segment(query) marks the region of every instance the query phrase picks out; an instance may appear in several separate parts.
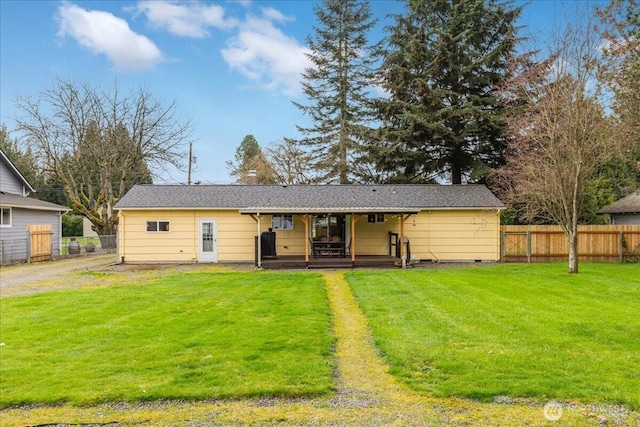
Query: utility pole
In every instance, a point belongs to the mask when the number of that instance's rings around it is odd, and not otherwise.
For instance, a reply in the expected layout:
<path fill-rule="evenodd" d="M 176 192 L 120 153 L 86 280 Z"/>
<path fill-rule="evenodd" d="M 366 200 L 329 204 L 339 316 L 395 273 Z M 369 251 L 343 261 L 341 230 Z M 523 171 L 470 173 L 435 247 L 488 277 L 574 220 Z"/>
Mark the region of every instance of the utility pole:
<path fill-rule="evenodd" d="M 190 142 L 189 145 L 189 152 L 188 171 L 188 180 L 187 185 L 191 185 L 191 180 L 192 162 L 192 158 L 193 160 L 192 153 L 192 142 Z"/>

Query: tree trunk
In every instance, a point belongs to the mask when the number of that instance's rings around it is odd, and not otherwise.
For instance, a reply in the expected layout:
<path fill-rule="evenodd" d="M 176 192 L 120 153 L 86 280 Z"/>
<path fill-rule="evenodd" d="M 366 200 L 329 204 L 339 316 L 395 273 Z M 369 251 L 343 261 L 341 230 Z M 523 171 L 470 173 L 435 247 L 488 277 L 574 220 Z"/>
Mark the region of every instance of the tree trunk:
<path fill-rule="evenodd" d="M 346 136 L 342 135 L 341 134 L 341 138 L 339 154 L 339 184 L 349 184 L 348 174 L 347 153 L 347 143 L 345 140 Z"/>
<path fill-rule="evenodd" d="M 451 184 L 457 185 L 462 183 L 462 170 L 460 166 L 458 161 L 454 158 L 451 164 Z"/>
<path fill-rule="evenodd" d="M 115 235 L 100 235 L 97 237 L 99 237 L 102 249 L 116 249 L 117 247 L 117 239 Z"/>
<path fill-rule="evenodd" d="M 103 249 L 114 249 L 117 247 L 116 236 L 116 225 L 111 222 L 112 221 L 107 221 L 107 225 L 94 225 L 96 233 L 97 233 L 100 240 L 102 250 Z"/>
<path fill-rule="evenodd" d="M 571 230 L 567 236 L 569 248 L 569 274 L 578 274 L 578 237 L 577 230 Z"/>

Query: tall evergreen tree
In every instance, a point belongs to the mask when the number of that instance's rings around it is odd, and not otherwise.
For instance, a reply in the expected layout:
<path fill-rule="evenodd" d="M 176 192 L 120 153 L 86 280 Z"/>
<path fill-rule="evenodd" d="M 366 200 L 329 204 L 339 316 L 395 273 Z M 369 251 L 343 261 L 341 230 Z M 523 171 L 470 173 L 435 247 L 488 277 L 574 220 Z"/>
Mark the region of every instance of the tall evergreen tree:
<path fill-rule="evenodd" d="M 38 162 L 38 158 L 33 152 L 30 147 L 22 147 L 20 143 L 17 139 L 11 137 L 5 125 L 0 123 L 0 148 L 16 167 L 34 189 L 35 193 L 29 194 L 29 197 L 62 205 L 66 207 L 69 203 L 64 191 L 64 185 L 52 175 L 47 173 Z"/>
<path fill-rule="evenodd" d="M 374 79 L 377 45 L 368 44 L 368 34 L 377 22 L 372 18 L 368 1 L 358 0 L 326 0 L 313 8 L 319 24 L 314 30 L 315 34 L 307 39 L 309 50 L 308 57 L 313 64 L 303 72 L 303 90 L 309 101 L 307 105 L 294 103 L 313 122 L 310 127 L 297 126 L 304 137 L 300 142 L 314 152 L 313 168 L 323 181 L 345 184 L 358 179 L 356 166 L 362 154 L 362 146 L 370 132 L 367 126 L 372 116 L 371 99 L 368 93 Z"/>
<path fill-rule="evenodd" d="M 640 27 L 640 0 L 611 0 L 607 6 L 598 10 L 599 16 L 604 27 L 603 35 L 606 42 L 603 51 L 603 60 L 600 67 L 600 77 L 612 90 L 615 95 L 611 107 L 614 113 L 613 117 L 616 121 L 615 138 L 628 142 L 628 152 L 623 161 L 612 165 L 613 171 L 623 172 L 618 176 L 611 174 L 605 174 L 617 188 L 617 197 L 627 195 L 640 187 L 640 95 Z"/>
<path fill-rule="evenodd" d="M 250 168 L 249 165 L 253 158 L 261 154 L 261 149 L 258 142 L 253 135 L 249 134 L 244 137 L 240 144 L 236 149 L 235 156 L 235 161 L 230 160 L 226 162 L 230 177 L 235 178 L 237 182 L 241 182 L 245 179 L 247 172 Z"/>
<path fill-rule="evenodd" d="M 397 171 L 396 180 L 411 182 L 427 181 L 435 176 L 449 178 L 452 184 L 459 184 L 466 180 L 481 181 L 488 169 L 502 164 L 506 143 L 503 107 L 492 91 L 505 75 L 507 58 L 514 54 L 517 28 L 515 23 L 522 9 L 500 0 L 407 0 L 406 15 L 395 15 L 395 24 L 388 28 L 387 46 L 382 67 L 382 86 L 390 96 L 379 101 L 378 110 L 383 124 L 380 141 L 373 153 L 381 172 Z"/>
<path fill-rule="evenodd" d="M 273 167 L 267 159 L 255 137 L 249 134 L 242 141 L 236 150 L 235 157 L 235 161 L 227 161 L 227 168 L 230 170 L 229 175 L 235 178 L 237 183 L 247 184 L 250 180 L 248 177 L 250 171 L 255 171 L 257 182 L 261 184 L 271 184 L 275 183 Z"/>
<path fill-rule="evenodd" d="M 42 173 L 37 163 L 37 159 L 30 149 L 22 151 L 19 147 L 17 139 L 11 138 L 5 124 L 0 124 L 0 148 L 11 162 L 13 163 L 23 176 L 37 192 L 39 185 L 43 182 Z"/>

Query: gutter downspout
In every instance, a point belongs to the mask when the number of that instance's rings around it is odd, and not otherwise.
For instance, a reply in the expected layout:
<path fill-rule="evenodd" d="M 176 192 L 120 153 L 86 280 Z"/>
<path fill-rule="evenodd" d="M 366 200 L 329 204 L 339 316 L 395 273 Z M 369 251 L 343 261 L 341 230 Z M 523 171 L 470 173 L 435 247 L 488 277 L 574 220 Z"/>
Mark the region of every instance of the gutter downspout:
<path fill-rule="evenodd" d="M 62 256 L 62 215 L 66 212 L 60 211 L 59 210 L 58 221 L 58 249 L 58 256 Z"/>
<path fill-rule="evenodd" d="M 259 212 L 257 214 L 257 230 L 258 232 L 257 237 L 258 235 L 257 244 L 257 252 L 258 256 L 257 263 L 257 267 L 258 269 L 262 268 L 262 264 L 261 237 L 261 216 Z"/>
<path fill-rule="evenodd" d="M 125 215 L 121 209 L 118 213 L 118 231 L 116 235 L 117 246 L 117 250 L 116 263 L 124 264 L 125 260 L 125 252 L 126 248 L 125 243 L 125 235 L 126 225 Z M 198 248 L 198 242 L 196 241 L 195 247 Z M 120 238 L 122 238 L 122 242 L 120 242 Z"/>

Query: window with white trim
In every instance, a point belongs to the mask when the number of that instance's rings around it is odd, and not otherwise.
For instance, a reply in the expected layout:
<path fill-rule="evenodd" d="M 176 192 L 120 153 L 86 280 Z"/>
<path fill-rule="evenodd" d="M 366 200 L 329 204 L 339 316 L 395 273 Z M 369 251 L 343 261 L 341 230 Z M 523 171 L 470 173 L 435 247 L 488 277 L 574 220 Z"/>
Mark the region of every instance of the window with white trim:
<path fill-rule="evenodd" d="M 147 221 L 147 226 L 146 231 L 149 232 L 169 232 L 170 230 L 170 221 Z"/>
<path fill-rule="evenodd" d="M 12 221 L 12 212 L 11 208 L 0 208 L 0 227 L 11 227 Z"/>
<path fill-rule="evenodd" d="M 378 213 L 376 214 L 369 214 L 368 217 L 368 222 L 371 223 L 384 223 L 386 220 L 385 214 L 383 213 Z"/>
<path fill-rule="evenodd" d="M 272 230 L 294 230 L 294 224 L 293 215 L 272 215 Z"/>

